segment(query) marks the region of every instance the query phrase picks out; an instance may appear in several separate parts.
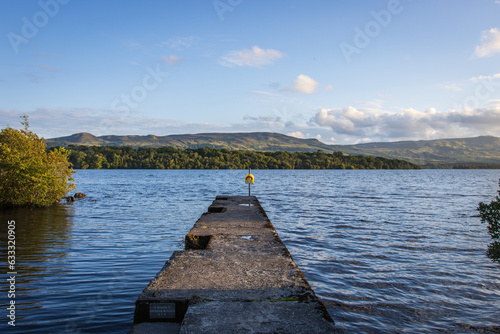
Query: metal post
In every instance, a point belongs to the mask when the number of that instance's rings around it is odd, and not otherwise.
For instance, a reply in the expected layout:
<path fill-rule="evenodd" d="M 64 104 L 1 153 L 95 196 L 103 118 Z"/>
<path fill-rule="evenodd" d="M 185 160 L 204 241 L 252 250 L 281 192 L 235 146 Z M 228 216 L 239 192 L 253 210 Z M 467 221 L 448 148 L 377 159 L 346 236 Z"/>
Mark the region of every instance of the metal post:
<path fill-rule="evenodd" d="M 249 196 L 251 196 L 251 182 L 249 182 Z M 251 173 L 251 168 L 249 168 L 249 176 Z"/>

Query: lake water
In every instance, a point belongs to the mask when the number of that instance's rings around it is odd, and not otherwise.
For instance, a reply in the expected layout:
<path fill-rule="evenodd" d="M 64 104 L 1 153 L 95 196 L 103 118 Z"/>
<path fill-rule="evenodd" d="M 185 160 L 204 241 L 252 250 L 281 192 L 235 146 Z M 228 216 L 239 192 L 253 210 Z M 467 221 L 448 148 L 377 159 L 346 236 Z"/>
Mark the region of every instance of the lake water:
<path fill-rule="evenodd" d="M 475 209 L 480 201 L 491 201 L 496 194 L 500 170 L 395 170 L 391 171 L 357 170 L 253 170 L 256 180 L 251 192 L 258 197 L 281 238 L 341 331 L 345 333 L 487 333 L 500 331 L 500 265 L 489 260 L 485 254 L 490 238 Z M 87 198 L 74 203 L 66 203 L 43 209 L 1 210 L 2 298 L 2 320 L 0 331 L 11 333 L 126 333 L 131 327 L 135 300 L 173 252 L 182 248 L 181 240 L 217 195 L 246 195 L 248 190 L 243 182 L 247 171 L 224 170 L 79 170 L 75 176 L 78 190 L 87 194 Z M 7 325 L 7 256 L 6 234 L 8 220 L 16 221 L 16 328 Z"/>

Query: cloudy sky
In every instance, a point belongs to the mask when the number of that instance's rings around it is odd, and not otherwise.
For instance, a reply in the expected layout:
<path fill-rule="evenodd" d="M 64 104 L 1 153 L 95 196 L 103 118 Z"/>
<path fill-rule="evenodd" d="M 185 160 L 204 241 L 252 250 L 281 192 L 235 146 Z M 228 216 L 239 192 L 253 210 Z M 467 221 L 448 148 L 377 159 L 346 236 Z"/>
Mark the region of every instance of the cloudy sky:
<path fill-rule="evenodd" d="M 32 131 L 48 139 L 80 132 L 88 132 L 98 135 L 116 134 L 161 135 L 187 133 L 272 131 L 303 138 L 317 138 L 326 143 L 347 144 L 363 142 L 429 139 L 491 135 L 500 136 L 500 0 L 355 0 L 351 1 L 247 0 L 132 1 L 114 0 L 2 0 L 0 4 L 0 62 L 0 126 L 20 127 L 19 115 L 29 114 Z"/>

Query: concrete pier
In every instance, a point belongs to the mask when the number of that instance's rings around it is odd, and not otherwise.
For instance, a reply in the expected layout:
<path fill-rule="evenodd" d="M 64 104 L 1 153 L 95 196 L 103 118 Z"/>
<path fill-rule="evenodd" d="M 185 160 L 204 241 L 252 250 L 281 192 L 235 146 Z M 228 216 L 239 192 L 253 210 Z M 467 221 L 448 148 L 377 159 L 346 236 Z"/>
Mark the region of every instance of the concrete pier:
<path fill-rule="evenodd" d="M 252 196 L 218 196 L 185 237 L 185 250 L 174 252 L 165 265 L 137 299 L 133 327 L 129 334 L 157 333 L 336 333 L 333 321 L 322 303 L 318 299 L 278 235 L 256 197 Z"/>

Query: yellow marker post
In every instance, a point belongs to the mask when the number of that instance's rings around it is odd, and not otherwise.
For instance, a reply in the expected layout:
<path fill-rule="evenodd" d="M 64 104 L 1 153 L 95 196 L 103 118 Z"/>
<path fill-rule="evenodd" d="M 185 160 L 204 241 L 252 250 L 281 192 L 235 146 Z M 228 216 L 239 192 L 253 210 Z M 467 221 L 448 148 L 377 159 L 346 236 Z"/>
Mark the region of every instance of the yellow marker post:
<path fill-rule="evenodd" d="M 245 180 L 245 184 L 246 182 L 249 186 L 249 196 L 251 196 L 251 184 L 254 184 L 254 177 L 251 173 L 251 168 L 249 168 L 249 173 L 250 174 L 246 175 Z"/>

